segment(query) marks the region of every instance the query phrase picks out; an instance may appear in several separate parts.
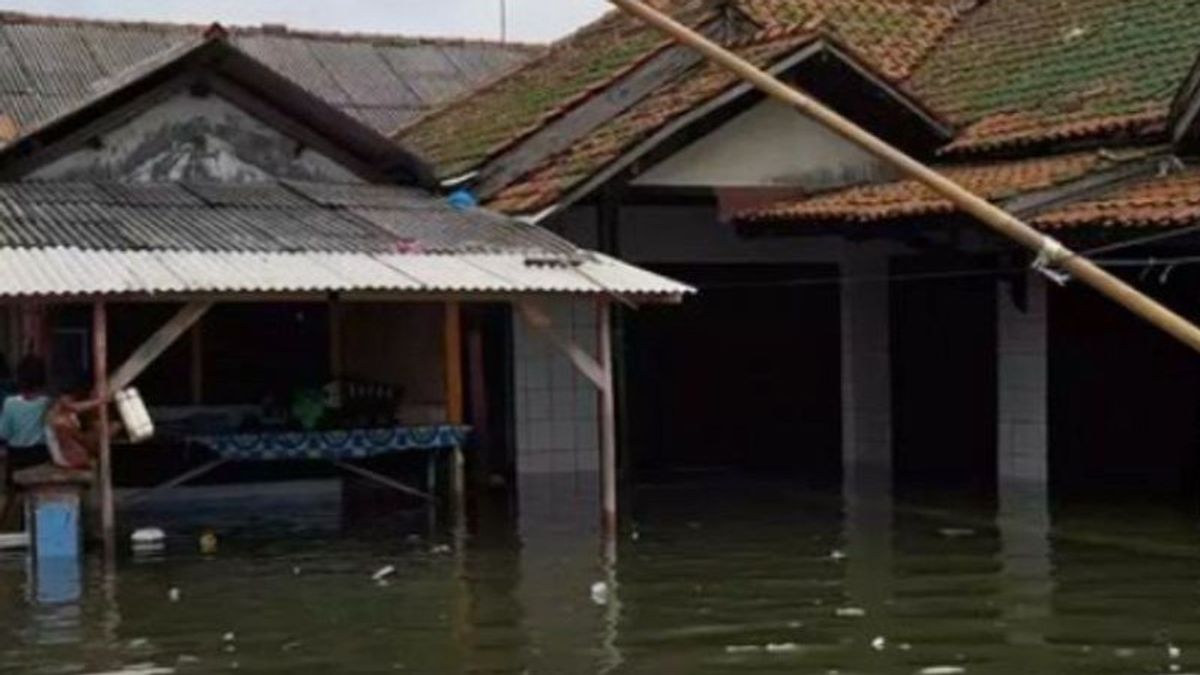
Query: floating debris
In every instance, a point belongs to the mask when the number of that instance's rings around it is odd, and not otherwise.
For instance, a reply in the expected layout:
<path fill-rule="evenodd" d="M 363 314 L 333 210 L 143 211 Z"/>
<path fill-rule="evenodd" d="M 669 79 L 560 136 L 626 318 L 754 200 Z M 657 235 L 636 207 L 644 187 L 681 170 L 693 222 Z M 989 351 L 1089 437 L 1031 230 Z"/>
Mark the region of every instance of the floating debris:
<path fill-rule="evenodd" d="M 157 665 L 132 665 L 124 670 L 107 670 L 102 673 L 89 673 L 85 675 L 173 675 L 175 668 L 162 668 Z"/>
<path fill-rule="evenodd" d="M 165 533 L 162 529 L 153 527 L 139 529 L 132 533 L 130 538 L 133 550 L 135 554 L 157 553 L 162 551 L 165 546 Z"/>
<path fill-rule="evenodd" d="M 848 556 L 843 551 L 839 550 L 834 550 L 830 553 L 829 558 L 834 561 L 841 561 L 846 560 Z"/>
<path fill-rule="evenodd" d="M 800 646 L 795 643 L 787 642 L 789 643 L 773 643 L 766 645 L 765 651 L 769 653 L 790 653 L 800 651 Z"/>
<path fill-rule="evenodd" d="M 947 666 L 932 666 L 924 668 L 918 671 L 918 675 L 960 675 L 966 672 L 966 669 L 960 666 Z"/>
<path fill-rule="evenodd" d="M 232 642 L 236 640 L 236 636 L 234 632 L 230 631 L 225 633 L 222 637 L 224 642 Z"/>
<path fill-rule="evenodd" d="M 607 583 L 603 581 L 597 581 L 590 587 L 591 599 L 595 604 L 603 606 L 608 604 L 609 600 L 610 591 Z"/>
<path fill-rule="evenodd" d="M 181 590 L 175 587 L 173 587 L 168 590 L 168 599 L 172 602 L 179 602 L 181 598 Z"/>
<path fill-rule="evenodd" d="M 1178 647 L 1173 644 L 1167 643 L 1167 649 L 1168 657 L 1172 660 L 1178 660 L 1182 654 L 1182 650 Z"/>
<path fill-rule="evenodd" d="M 882 636 L 876 636 L 871 642 L 871 648 L 877 651 L 882 651 L 886 649 L 887 643 L 886 639 Z"/>
<path fill-rule="evenodd" d="M 210 530 L 205 530 L 201 535 L 199 539 L 199 548 L 202 554 L 207 555 L 212 555 L 216 553 L 218 549 L 218 538 L 214 531 Z"/>
<path fill-rule="evenodd" d="M 379 569 L 372 575 L 372 579 L 377 582 L 382 581 L 396 573 L 396 568 L 392 565 L 388 565 Z"/>
<path fill-rule="evenodd" d="M 864 609 L 856 607 L 844 607 L 835 609 L 835 615 L 840 618 L 860 618 L 865 617 L 867 613 Z"/>
<path fill-rule="evenodd" d="M 440 544 L 442 545 L 437 545 L 431 548 L 431 553 L 435 555 L 443 555 L 450 554 L 453 550 L 451 546 L 444 544 Z"/>
<path fill-rule="evenodd" d="M 943 528 L 938 531 L 943 537 L 950 538 L 962 538 L 971 537 L 976 535 L 976 531 L 968 528 Z"/>
<path fill-rule="evenodd" d="M 762 647 L 758 645 L 727 645 L 724 651 L 728 654 L 736 654 L 757 653 L 763 651 Z"/>

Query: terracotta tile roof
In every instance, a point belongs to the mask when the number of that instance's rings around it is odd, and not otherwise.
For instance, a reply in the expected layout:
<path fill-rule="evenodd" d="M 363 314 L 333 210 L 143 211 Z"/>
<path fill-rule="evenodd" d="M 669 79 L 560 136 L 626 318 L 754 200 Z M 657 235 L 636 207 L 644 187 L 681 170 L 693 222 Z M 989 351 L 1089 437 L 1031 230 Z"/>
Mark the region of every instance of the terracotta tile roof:
<path fill-rule="evenodd" d="M 440 175 L 450 177 L 471 170 L 516 139 L 529 133 L 575 104 L 577 100 L 605 87 L 621 74 L 671 42 L 654 29 L 617 12 L 613 12 L 552 46 L 542 57 L 396 131 L 396 138 L 435 165 Z M 675 15 L 689 25 L 698 26 L 716 18 L 705 0 L 668 0 L 660 3 L 675 9 Z"/>
<path fill-rule="evenodd" d="M 740 79 L 717 66 L 705 62 L 671 84 L 661 89 L 603 125 L 569 150 L 546 159 L 541 166 L 497 194 L 488 204 L 491 208 L 510 213 L 533 213 L 552 205 L 568 191 L 582 183 L 666 124 L 739 84 Z M 735 47 L 742 56 L 762 67 L 769 67 L 819 37 L 806 30 L 782 31 L 771 29 Z"/>
<path fill-rule="evenodd" d="M 672 41 L 632 18 L 612 14 L 555 45 L 547 55 L 488 87 L 427 116 L 398 132 L 397 137 L 437 166 L 441 176 L 452 176 L 471 170 L 583 100 L 607 88 L 617 77 Z M 734 0 L 728 3 L 765 30 L 820 30 L 842 42 L 886 77 L 896 80 L 906 78 L 928 49 L 952 27 L 968 4 L 958 0 Z M 662 0 L 659 4 L 693 27 L 717 18 L 712 0 Z"/>
<path fill-rule="evenodd" d="M 749 16 L 764 27 L 778 27 L 807 26 L 824 30 L 855 50 L 880 73 L 896 82 L 907 78 L 932 47 L 967 13 L 974 7 L 974 3 L 954 0 L 741 0 L 737 4 Z"/>
<path fill-rule="evenodd" d="M 894 182 L 866 185 L 821 194 L 805 199 L 793 199 L 740 214 L 738 220 L 749 223 L 790 222 L 875 222 L 900 218 L 954 213 L 955 205 L 913 179 Z M 1145 156 L 1145 150 L 1120 153 L 1090 151 L 1037 159 L 980 165 L 945 167 L 942 173 L 976 194 L 993 201 L 999 201 L 1062 184 L 1110 168 L 1122 162 Z"/>
<path fill-rule="evenodd" d="M 907 86 L 919 99 L 964 130 L 947 152 L 976 152 L 1021 145 L 1124 133 L 1153 134 L 1161 131 L 1170 103 L 1200 49 L 1200 27 L 1195 0 L 991 0 L 965 18 L 928 56 L 915 71 Z"/>
<path fill-rule="evenodd" d="M 1095 199 L 1080 202 L 1042 214 L 1035 220 L 1035 224 L 1046 229 L 1087 226 L 1098 227 L 1170 227 L 1200 223 L 1200 167 L 1190 167 L 1172 175 L 1145 180 Z"/>

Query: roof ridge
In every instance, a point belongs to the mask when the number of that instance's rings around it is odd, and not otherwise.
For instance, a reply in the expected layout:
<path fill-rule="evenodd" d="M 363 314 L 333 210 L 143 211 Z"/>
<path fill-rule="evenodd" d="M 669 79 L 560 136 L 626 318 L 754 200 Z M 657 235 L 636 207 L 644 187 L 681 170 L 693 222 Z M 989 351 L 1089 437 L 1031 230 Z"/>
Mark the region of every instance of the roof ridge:
<path fill-rule="evenodd" d="M 408 35 L 397 33 L 325 30 L 294 28 L 281 24 L 269 24 L 245 25 L 222 24 L 234 35 L 258 35 L 352 42 L 367 42 L 377 45 L 408 46 L 434 45 L 447 46 L 485 46 L 509 49 L 515 51 L 542 52 L 548 47 L 543 43 L 491 40 L 487 39 L 446 36 Z M 153 20 L 134 20 L 64 15 L 40 14 L 0 9 L 0 24 L 25 24 L 71 26 L 99 26 L 117 28 L 166 31 L 203 31 L 215 22 L 176 22 Z"/>

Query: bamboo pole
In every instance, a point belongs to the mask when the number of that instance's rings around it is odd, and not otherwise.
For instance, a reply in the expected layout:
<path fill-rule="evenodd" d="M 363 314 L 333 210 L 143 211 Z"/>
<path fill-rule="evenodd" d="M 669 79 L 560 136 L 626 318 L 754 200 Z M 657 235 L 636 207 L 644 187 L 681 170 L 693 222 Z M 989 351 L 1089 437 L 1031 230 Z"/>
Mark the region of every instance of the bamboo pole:
<path fill-rule="evenodd" d="M 972 193 L 834 111 L 640 0 L 609 0 L 618 8 L 640 18 L 775 98 L 794 107 L 800 112 L 933 190 L 996 231 L 1038 254 L 1040 263 L 1063 270 L 1192 348 L 1200 352 L 1200 328 L 1101 268 L 1088 259 L 1069 250 L 1053 238 L 1043 234 L 1002 209 Z"/>

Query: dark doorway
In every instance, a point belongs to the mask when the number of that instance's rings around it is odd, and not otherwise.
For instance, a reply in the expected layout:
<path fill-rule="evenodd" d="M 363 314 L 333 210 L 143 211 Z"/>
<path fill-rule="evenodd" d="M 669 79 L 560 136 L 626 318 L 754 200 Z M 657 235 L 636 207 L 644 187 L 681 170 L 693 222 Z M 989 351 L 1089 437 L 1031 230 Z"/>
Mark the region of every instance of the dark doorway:
<path fill-rule="evenodd" d="M 515 472 L 514 435 L 514 402 L 510 394 L 513 390 L 512 345 L 513 316 L 510 307 L 504 304 L 471 304 L 463 307 L 463 352 L 467 422 L 472 428 L 472 446 L 467 454 L 469 473 L 478 485 L 486 484 L 498 476 L 510 481 Z"/>
<path fill-rule="evenodd" d="M 1173 500 L 1195 496 L 1200 473 L 1197 460 L 1200 421 L 1200 357 L 1178 342 L 1089 289 L 1076 285 L 1054 290 L 1050 297 L 1050 470 L 1055 497 L 1097 495 L 1110 499 L 1124 495 L 1137 500 Z M 1193 320 L 1200 315 L 1200 302 L 1194 290 L 1200 285 L 1200 270 L 1184 267 L 1172 271 L 1162 283 L 1160 270 L 1151 275 L 1126 277 L 1132 283 Z"/>
<path fill-rule="evenodd" d="M 781 472 L 821 481 L 839 476 L 841 431 L 838 286 L 836 266 L 716 265 L 664 267 L 658 271 L 699 287 L 700 294 L 676 307 L 656 307 L 651 311 L 626 313 L 624 417 L 634 468 L 642 478 L 692 470 L 733 469 Z"/>
<path fill-rule="evenodd" d="M 893 395 L 894 471 L 898 495 L 939 495 L 993 499 L 996 485 L 997 371 L 997 280 L 986 271 L 995 268 L 990 258 L 914 256 L 897 258 L 890 265 L 895 279 L 891 285 L 891 320 Z"/>

